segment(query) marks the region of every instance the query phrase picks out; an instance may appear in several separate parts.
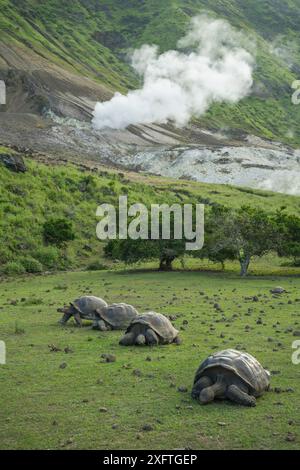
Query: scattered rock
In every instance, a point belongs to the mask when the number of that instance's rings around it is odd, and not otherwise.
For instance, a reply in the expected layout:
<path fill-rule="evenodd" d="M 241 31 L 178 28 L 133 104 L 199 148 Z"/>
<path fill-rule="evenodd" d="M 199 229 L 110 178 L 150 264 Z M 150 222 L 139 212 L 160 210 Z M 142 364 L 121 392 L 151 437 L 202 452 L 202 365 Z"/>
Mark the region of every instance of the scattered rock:
<path fill-rule="evenodd" d="M 184 393 L 188 392 L 188 388 L 185 386 L 180 386 L 177 388 L 178 392 Z"/>
<path fill-rule="evenodd" d="M 64 362 L 60 364 L 59 368 L 61 369 L 65 369 L 67 367 L 67 363 Z"/>
<path fill-rule="evenodd" d="M 101 354 L 101 358 L 104 360 L 101 362 L 109 363 L 116 362 L 116 356 L 112 354 L 108 354 L 104 353 L 105 354 Z"/>
<path fill-rule="evenodd" d="M 51 353 L 52 352 L 60 352 L 61 350 L 60 348 L 52 344 L 51 344 L 49 345 L 48 346 L 48 347 Z"/>
<path fill-rule="evenodd" d="M 295 442 L 296 438 L 295 434 L 291 433 L 288 433 L 285 440 L 288 442 Z"/>
<path fill-rule="evenodd" d="M 25 173 L 27 170 L 24 160 L 20 154 L 14 153 L 1 153 L 0 156 L 0 163 L 3 163 L 5 167 L 12 171 L 17 173 L 22 172 L 20 173 Z"/>
<path fill-rule="evenodd" d="M 154 430 L 154 427 L 153 426 L 149 424 L 146 424 L 142 426 L 142 431 L 149 432 Z"/>
<path fill-rule="evenodd" d="M 270 290 L 271 293 L 274 294 L 282 294 L 286 292 L 287 291 L 283 288 L 279 286 L 275 288 Z"/>

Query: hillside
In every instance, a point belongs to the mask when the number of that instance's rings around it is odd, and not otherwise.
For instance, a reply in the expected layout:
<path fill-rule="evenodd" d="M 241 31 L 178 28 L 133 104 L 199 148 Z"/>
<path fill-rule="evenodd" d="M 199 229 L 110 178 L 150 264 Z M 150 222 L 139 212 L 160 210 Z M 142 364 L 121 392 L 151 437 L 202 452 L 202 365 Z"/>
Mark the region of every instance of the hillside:
<path fill-rule="evenodd" d="M 290 213 L 299 214 L 299 198 L 275 193 L 221 185 L 213 185 L 168 179 L 129 172 L 125 173 L 104 169 L 92 162 L 88 166 L 67 164 L 63 161 L 48 161 L 40 156 L 38 161 L 27 156 L 25 160 L 27 168 L 26 173 L 13 173 L 0 162 L 0 273 L 9 274 L 23 273 L 25 268 L 35 271 L 86 268 L 96 261 L 98 269 L 103 264 L 107 266 L 107 260 L 103 260 L 102 252 L 104 244 L 96 238 L 96 207 L 102 203 L 111 203 L 117 206 L 119 196 L 127 193 L 129 205 L 140 201 L 148 206 L 155 203 L 194 203 L 204 203 L 208 209 L 212 204 L 220 204 L 230 207 L 236 208 L 243 204 L 264 208 L 268 205 L 268 211 L 273 212 L 285 205 Z M 43 236 L 43 223 L 52 217 L 68 219 L 72 222 L 76 236 L 75 240 L 69 243 L 67 250 L 44 244 Z M 12 150 L 0 147 L 0 155 L 9 154 Z"/>
<path fill-rule="evenodd" d="M 176 47 L 176 42 L 184 33 L 191 17 L 205 10 L 227 19 L 232 25 L 242 29 L 251 35 L 256 44 L 256 56 L 255 85 L 251 96 L 234 106 L 214 105 L 198 124 L 214 129 L 231 128 L 239 132 L 247 132 L 293 144 L 300 144 L 299 120 L 300 116 L 300 107 L 291 104 L 291 84 L 299 75 L 300 42 L 298 32 L 300 16 L 300 4 L 295 0 L 283 3 L 278 0 L 244 2 L 240 0 L 166 0 L 162 2 L 155 0 L 78 0 L 71 3 L 62 3 L 57 0 L 50 0 L 46 2 L 0 0 L 0 74 L 8 79 L 9 91 L 8 110 L 14 113 L 20 111 L 15 101 L 22 102 L 21 111 L 37 112 L 48 106 L 63 114 L 86 119 L 91 111 L 95 100 L 106 100 L 114 90 L 126 91 L 139 85 L 128 63 L 127 51 L 145 43 L 158 44 L 162 51 Z"/>

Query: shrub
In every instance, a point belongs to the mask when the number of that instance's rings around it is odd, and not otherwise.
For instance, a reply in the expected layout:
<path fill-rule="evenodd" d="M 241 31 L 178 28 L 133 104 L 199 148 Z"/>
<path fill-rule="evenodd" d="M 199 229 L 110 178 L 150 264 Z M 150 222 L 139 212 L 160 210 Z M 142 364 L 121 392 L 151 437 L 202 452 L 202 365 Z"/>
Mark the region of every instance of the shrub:
<path fill-rule="evenodd" d="M 20 335 L 25 334 L 25 329 L 19 326 L 18 322 L 16 320 L 15 324 L 15 328 L 14 332 L 16 335 Z"/>
<path fill-rule="evenodd" d="M 0 249 L 0 265 L 3 264 L 4 264 L 12 260 L 12 254 L 10 250 L 3 247 L 1 248 Z"/>
<path fill-rule="evenodd" d="M 107 266 L 98 261 L 94 261 L 87 266 L 86 270 L 89 271 L 107 270 Z"/>
<path fill-rule="evenodd" d="M 60 253 L 58 249 L 56 247 L 52 246 L 48 246 L 46 247 L 42 247 L 35 251 L 34 254 L 34 258 L 40 262 L 44 267 L 48 269 L 52 269 L 56 268 L 59 264 L 60 257 Z"/>
<path fill-rule="evenodd" d="M 20 262 L 16 262 L 12 261 L 7 263 L 3 266 L 2 271 L 5 275 L 13 275 L 24 274 L 26 271 L 24 267 Z"/>
<path fill-rule="evenodd" d="M 45 242 L 58 246 L 63 246 L 66 242 L 74 240 L 75 236 L 73 229 L 72 223 L 66 219 L 60 218 L 56 219 L 52 218 L 45 222 L 43 226 L 43 233 Z"/>
<path fill-rule="evenodd" d="M 25 257 L 27 258 L 21 258 L 20 261 L 23 266 L 28 273 L 39 273 L 43 271 L 43 267 L 41 263 L 37 260 L 33 258 L 29 257 Z"/>

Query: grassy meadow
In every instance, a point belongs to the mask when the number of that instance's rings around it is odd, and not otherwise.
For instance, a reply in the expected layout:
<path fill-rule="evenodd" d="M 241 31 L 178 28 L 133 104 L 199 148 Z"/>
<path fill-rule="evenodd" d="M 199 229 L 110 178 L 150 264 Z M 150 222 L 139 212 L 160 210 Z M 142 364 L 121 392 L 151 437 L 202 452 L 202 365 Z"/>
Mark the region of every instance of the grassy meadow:
<path fill-rule="evenodd" d="M 290 276 L 253 276 L 242 280 L 233 272 L 185 272 L 161 273 L 144 270 L 73 272 L 2 280 L 0 287 L 0 339 L 7 343 L 7 366 L 0 366 L 0 449 L 279 449 L 299 449 L 300 366 L 292 365 L 292 344 L 299 329 L 300 277 Z M 153 348 L 123 347 L 117 345 L 122 332 L 99 332 L 90 330 L 88 324 L 78 330 L 71 321 L 65 328 L 57 324 L 61 314 L 55 312 L 58 307 L 78 296 L 91 293 L 103 297 L 107 302 L 122 301 L 135 305 L 141 312 L 151 309 L 171 315 L 183 341 L 180 346 L 174 345 Z M 228 402 L 219 402 L 203 407 L 191 399 L 190 393 L 195 371 L 200 363 L 209 353 L 228 347 L 238 348 L 252 353 L 272 373 L 271 390 L 258 400 L 257 407 L 250 409 L 236 406 Z M 277 298 L 273 297 L 269 289 L 282 285 L 288 292 Z M 116 362 L 107 363 L 101 358 L 101 354 L 114 354 Z M 223 311 L 217 312 L 213 306 L 217 302 Z M 52 352 L 53 346 L 61 351 Z"/>

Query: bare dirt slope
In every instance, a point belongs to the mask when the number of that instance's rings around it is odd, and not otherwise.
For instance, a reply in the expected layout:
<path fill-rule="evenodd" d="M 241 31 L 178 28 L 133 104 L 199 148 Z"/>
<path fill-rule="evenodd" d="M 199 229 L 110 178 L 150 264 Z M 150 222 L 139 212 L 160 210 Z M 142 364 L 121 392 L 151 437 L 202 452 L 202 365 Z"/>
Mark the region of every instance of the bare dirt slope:
<path fill-rule="evenodd" d="M 0 41 L 0 78 L 5 80 L 7 87 L 7 105 L 0 107 L 0 143 L 31 150 L 55 158 L 80 161 L 93 161 L 98 164 L 170 177 L 215 183 L 249 186 L 296 194 L 300 194 L 300 153 L 286 146 L 241 134 L 236 134 L 212 132 L 192 125 L 184 129 L 175 129 L 170 125 L 160 126 L 156 125 L 132 126 L 123 131 L 95 131 L 90 122 L 96 101 L 108 100 L 114 93 L 94 80 L 78 74 L 71 66 L 60 66 L 20 43 L 5 43 Z"/>
<path fill-rule="evenodd" d="M 56 114 L 80 119 L 88 119 L 91 115 L 95 101 L 109 99 L 113 93 L 102 85 L 91 79 L 81 76 L 66 68 L 60 67 L 32 51 L 27 47 L 16 44 L 8 45 L 0 41 L 0 76 L 5 80 L 7 88 L 7 105 L 5 111 L 9 113 L 30 113 L 41 114 L 44 108 L 51 108 Z"/>

